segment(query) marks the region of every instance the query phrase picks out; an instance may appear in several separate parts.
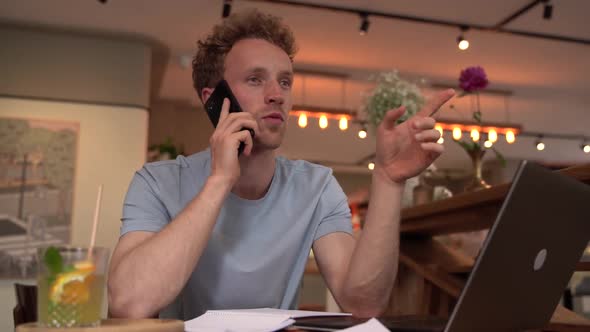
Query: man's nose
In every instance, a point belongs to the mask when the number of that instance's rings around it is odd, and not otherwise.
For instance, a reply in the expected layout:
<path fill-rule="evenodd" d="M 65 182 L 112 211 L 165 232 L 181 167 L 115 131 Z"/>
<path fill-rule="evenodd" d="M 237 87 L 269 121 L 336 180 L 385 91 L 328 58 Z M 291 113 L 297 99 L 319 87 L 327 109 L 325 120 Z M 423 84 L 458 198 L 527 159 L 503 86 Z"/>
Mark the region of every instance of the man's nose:
<path fill-rule="evenodd" d="M 272 81 L 267 84 L 265 91 L 265 103 L 270 104 L 277 104 L 281 105 L 284 103 L 284 99 L 283 92 L 278 82 L 276 82 Z"/>

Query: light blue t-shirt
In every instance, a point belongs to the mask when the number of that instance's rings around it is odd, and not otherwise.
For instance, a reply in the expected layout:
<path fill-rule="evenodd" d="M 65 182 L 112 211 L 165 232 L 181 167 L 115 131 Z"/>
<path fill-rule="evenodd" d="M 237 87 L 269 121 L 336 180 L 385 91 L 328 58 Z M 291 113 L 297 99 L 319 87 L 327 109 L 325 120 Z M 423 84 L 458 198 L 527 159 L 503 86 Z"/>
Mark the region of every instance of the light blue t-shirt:
<path fill-rule="evenodd" d="M 258 200 L 245 200 L 232 193 L 226 198 L 207 245 L 196 267 L 184 288 L 174 301 L 160 313 L 160 317 L 188 320 L 202 314 L 207 310 L 267 307 L 286 309 L 295 309 L 299 287 L 313 241 L 332 232 L 352 233 L 351 218 L 346 196 L 332 174 L 331 169 L 300 160 L 293 161 L 277 156 L 275 172 L 269 189 L 265 196 Z M 175 160 L 149 163 L 136 173 L 130 185 L 123 208 L 121 235 L 134 231 L 158 232 L 170 222 L 200 191 L 210 173 L 210 149 L 187 157 L 180 156 Z"/>

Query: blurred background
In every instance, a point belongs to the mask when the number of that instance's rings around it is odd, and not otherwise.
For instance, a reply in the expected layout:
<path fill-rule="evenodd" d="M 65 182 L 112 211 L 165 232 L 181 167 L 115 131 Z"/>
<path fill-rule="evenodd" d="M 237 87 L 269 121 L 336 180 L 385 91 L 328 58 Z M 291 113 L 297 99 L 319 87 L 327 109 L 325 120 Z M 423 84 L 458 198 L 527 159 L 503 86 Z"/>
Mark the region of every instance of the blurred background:
<path fill-rule="evenodd" d="M 0 3 L 0 214 L 0 311 L 6 313 L 0 323 L 0 329 L 7 330 L 13 325 L 7 313 L 14 307 L 13 281 L 30 279 L 34 272 L 34 247 L 62 243 L 86 244 L 89 238 L 97 185 L 105 185 L 97 244 L 113 249 L 118 239 L 122 201 L 133 173 L 147 161 L 191 154 L 206 148 L 212 127 L 192 86 L 191 65 L 197 42 L 227 15 L 252 7 L 281 17 L 293 29 L 299 49 L 295 59 L 294 111 L 289 120 L 286 138 L 278 152 L 288 158 L 308 160 L 331 167 L 350 200 L 356 229 L 361 227 L 375 143 L 374 128 L 368 119 L 367 105 L 377 86 L 377 76 L 396 71 L 401 79 L 418 87 L 425 98 L 448 86 L 460 90 L 459 75 L 464 68 L 479 66 L 484 69 L 490 84 L 479 92 L 449 101 L 438 114 L 446 151 L 427 174 L 408 182 L 404 205 L 408 207 L 462 193 L 473 176 L 474 166 L 468 150 L 453 141 L 453 128 L 460 127 L 462 141 L 471 142 L 471 124 L 481 129 L 481 143 L 491 139 L 490 127 L 500 133 L 492 146 L 502 157 L 490 151 L 483 155 L 481 171 L 486 182 L 492 186 L 510 181 L 521 159 L 534 160 L 555 170 L 590 162 L 590 111 L 590 25 L 587 20 L 590 4 L 589 0 L 513 1 L 456 0 L 372 1 L 353 0 L 261 1 L 237 0 L 100 0 L 5 0 Z M 330 302 L 319 274 L 311 272 L 304 277 L 301 305 L 324 310 Z M 439 188 L 425 198 L 418 193 L 425 187 Z M 575 274 L 573 290 L 580 284 L 585 272 Z M 582 299 L 576 311 L 582 313 L 590 311 L 590 301 L 584 308 Z M 505 132 L 514 127 L 515 139 L 508 143 Z M 329 115 L 326 128 L 319 127 L 320 116 Z M 479 233 L 465 239 L 464 244 L 475 239 L 476 253 Z M 482 113 L 481 123 L 472 117 L 478 109 Z M 458 42 L 469 41 L 469 47 L 461 50 Z M 307 126 L 301 124 L 301 114 L 305 114 Z M 358 136 L 361 129 L 367 132 L 365 139 Z M 345 130 L 339 119 L 347 118 Z"/>

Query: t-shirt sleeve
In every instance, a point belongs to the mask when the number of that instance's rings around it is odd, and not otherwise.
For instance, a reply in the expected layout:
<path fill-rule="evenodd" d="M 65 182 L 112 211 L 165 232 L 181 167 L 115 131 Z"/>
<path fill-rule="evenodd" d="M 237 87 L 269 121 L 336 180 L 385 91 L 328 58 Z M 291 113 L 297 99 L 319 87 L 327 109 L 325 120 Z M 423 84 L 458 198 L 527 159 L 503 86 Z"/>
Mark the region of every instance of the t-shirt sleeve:
<path fill-rule="evenodd" d="M 348 204 L 347 197 L 333 175 L 330 175 L 330 178 L 320 198 L 322 217 L 314 236 L 314 241 L 325 235 L 335 232 L 344 232 L 352 234 L 351 212 Z"/>
<path fill-rule="evenodd" d="M 128 232 L 139 231 L 157 232 L 167 225 L 170 219 L 166 208 L 154 189 L 157 188 L 155 180 L 144 167 L 141 171 L 136 172 L 130 184 L 124 201 L 121 222 L 122 220 L 120 235 L 122 236 Z"/>

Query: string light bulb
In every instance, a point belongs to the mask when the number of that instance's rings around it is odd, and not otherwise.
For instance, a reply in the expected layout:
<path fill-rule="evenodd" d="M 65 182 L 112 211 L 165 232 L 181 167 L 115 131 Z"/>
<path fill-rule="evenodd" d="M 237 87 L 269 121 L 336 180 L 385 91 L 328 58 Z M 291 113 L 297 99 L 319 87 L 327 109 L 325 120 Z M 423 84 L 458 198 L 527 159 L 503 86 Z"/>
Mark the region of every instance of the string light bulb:
<path fill-rule="evenodd" d="M 375 166 L 376 165 L 372 162 L 370 162 L 367 167 L 368 167 L 369 170 L 373 170 Z"/>
<path fill-rule="evenodd" d="M 582 143 L 581 147 L 580 147 L 584 153 L 588 154 L 589 152 L 590 154 L 590 144 L 589 144 L 585 142 L 583 143 Z"/>
<path fill-rule="evenodd" d="M 514 131 L 510 130 L 509 129 L 506 133 L 506 139 L 507 143 L 511 144 L 515 142 L 515 136 Z"/>
<path fill-rule="evenodd" d="M 346 117 L 344 116 L 342 116 L 339 121 L 339 126 L 340 130 L 344 131 L 345 130 L 348 128 L 348 121 Z"/>
<path fill-rule="evenodd" d="M 470 136 L 474 142 L 476 142 L 480 140 L 480 134 L 479 130 L 475 129 L 472 129 L 470 133 Z"/>
<path fill-rule="evenodd" d="M 441 125 L 436 125 L 435 128 L 439 133 L 440 135 L 440 137 L 437 141 L 438 144 L 443 144 L 444 142 L 443 133 L 443 129 Z"/>
<path fill-rule="evenodd" d="M 462 133 L 460 128 L 459 127 L 455 127 L 454 129 L 453 127 L 453 134 L 452 132 L 453 138 L 454 140 L 458 140 L 462 138 L 461 137 Z"/>
<path fill-rule="evenodd" d="M 488 132 L 488 139 L 491 143 L 495 143 L 497 141 L 498 137 L 497 131 L 494 129 L 490 129 Z"/>
<path fill-rule="evenodd" d="M 484 146 L 487 148 L 491 148 L 493 144 L 493 142 L 489 140 L 487 140 L 484 142 Z"/>
<path fill-rule="evenodd" d="M 308 119 L 307 114 L 303 113 L 302 112 L 299 116 L 298 120 L 298 124 L 300 128 L 304 128 L 306 127 L 308 123 Z"/>
<path fill-rule="evenodd" d="M 319 127 L 322 129 L 326 129 L 328 126 L 328 120 L 326 115 L 321 115 L 319 119 Z"/>

